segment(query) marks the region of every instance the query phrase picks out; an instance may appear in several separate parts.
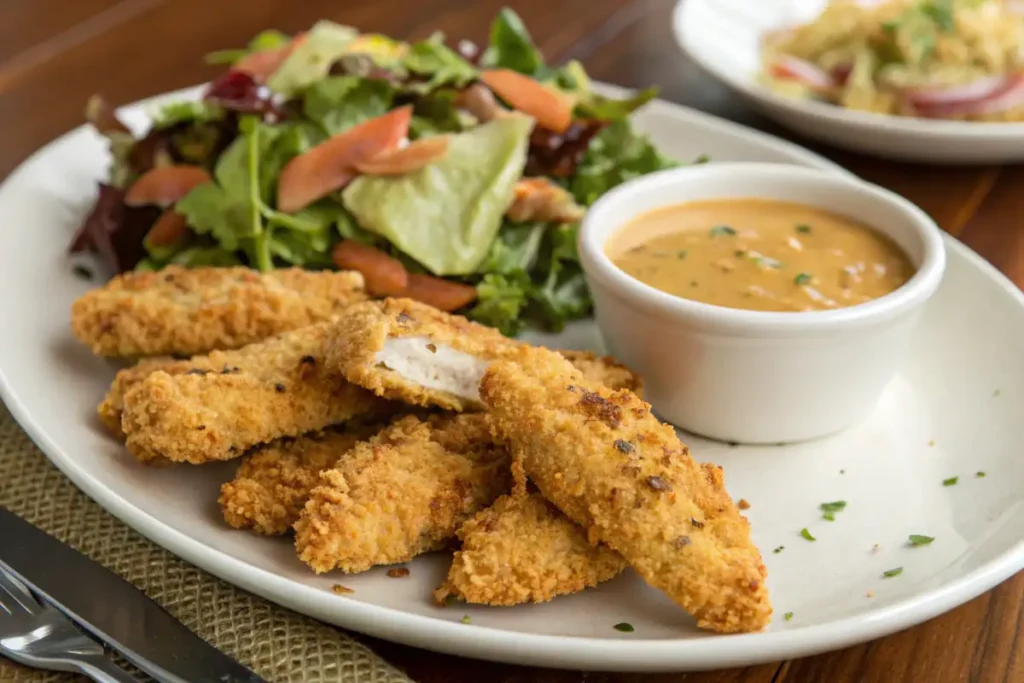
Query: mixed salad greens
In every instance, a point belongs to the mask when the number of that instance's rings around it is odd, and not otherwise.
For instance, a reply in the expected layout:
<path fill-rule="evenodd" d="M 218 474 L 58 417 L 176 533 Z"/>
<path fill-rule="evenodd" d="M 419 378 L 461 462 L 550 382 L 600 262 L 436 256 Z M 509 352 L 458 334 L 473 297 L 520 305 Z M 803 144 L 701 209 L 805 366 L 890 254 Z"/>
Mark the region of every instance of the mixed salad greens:
<path fill-rule="evenodd" d="M 584 209 L 612 187 L 631 178 L 675 165 L 632 128 L 628 115 L 657 94 L 653 88 L 621 101 L 595 94 L 582 66 L 575 61 L 556 68 L 546 64 L 517 14 L 505 8 L 493 22 L 488 45 L 482 51 L 466 41 L 451 49 L 440 34 L 409 44 L 324 21 L 295 37 L 269 30 L 255 37 L 246 48 L 212 53 L 207 60 L 229 68 L 206 89 L 201 101 L 176 102 L 159 110 L 147 135 L 136 139 L 101 100 L 94 98 L 87 113 L 90 121 L 109 141 L 113 162 L 94 209 L 72 244 L 72 251 L 94 251 L 113 272 L 179 265 L 366 269 L 368 288 L 376 295 L 409 295 L 446 286 L 458 288 L 440 304 L 513 335 L 529 322 L 553 330 L 589 312 L 591 304 L 576 251 L 576 229 Z M 375 277 L 382 268 L 399 278 Z"/>

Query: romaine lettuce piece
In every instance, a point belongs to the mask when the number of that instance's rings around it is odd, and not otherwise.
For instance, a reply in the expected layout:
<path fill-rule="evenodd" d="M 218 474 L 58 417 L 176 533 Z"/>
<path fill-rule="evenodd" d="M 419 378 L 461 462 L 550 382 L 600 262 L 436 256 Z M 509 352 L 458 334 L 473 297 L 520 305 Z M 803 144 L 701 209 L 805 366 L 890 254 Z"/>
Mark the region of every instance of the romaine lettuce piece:
<path fill-rule="evenodd" d="M 359 35 L 356 29 L 327 21 L 320 21 L 312 27 L 303 40 L 268 79 L 267 85 L 275 92 L 288 97 L 294 96 L 328 75 L 332 63 L 346 53 L 347 48 Z"/>
<path fill-rule="evenodd" d="M 361 176 L 351 183 L 342 193 L 344 204 L 363 228 L 386 238 L 402 252 L 420 263 L 436 276 L 466 275 L 474 272 L 487 255 L 502 223 L 503 215 L 513 196 L 514 185 L 522 175 L 533 120 L 518 114 L 498 119 L 464 133 L 452 136 L 447 155 L 436 163 L 404 176 Z"/>

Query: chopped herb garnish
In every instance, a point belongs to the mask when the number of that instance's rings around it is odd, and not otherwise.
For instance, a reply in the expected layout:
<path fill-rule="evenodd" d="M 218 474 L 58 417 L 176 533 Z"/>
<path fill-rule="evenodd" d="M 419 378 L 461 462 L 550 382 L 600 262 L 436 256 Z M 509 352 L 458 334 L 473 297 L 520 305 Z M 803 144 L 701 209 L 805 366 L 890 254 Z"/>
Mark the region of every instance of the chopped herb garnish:
<path fill-rule="evenodd" d="M 933 537 L 925 536 L 926 535 L 911 534 L 909 537 L 909 542 L 911 546 L 918 546 L 927 545 L 931 543 L 935 540 Z"/>
<path fill-rule="evenodd" d="M 840 469 L 839 473 L 842 475 L 846 474 L 845 473 L 845 469 Z"/>
<path fill-rule="evenodd" d="M 807 234 L 811 232 L 811 227 L 806 224 L 801 224 L 796 226 L 796 232 L 800 233 Z"/>
<path fill-rule="evenodd" d="M 692 163 L 696 165 L 708 163 L 710 160 L 710 156 L 706 154 L 700 154 Z"/>
<path fill-rule="evenodd" d="M 778 554 L 781 553 L 784 548 L 784 546 L 777 546 L 773 551 L 774 554 Z"/>
<path fill-rule="evenodd" d="M 686 250 L 679 250 L 677 253 L 677 259 L 680 260 L 684 260 L 686 259 L 688 255 L 688 251 Z"/>
<path fill-rule="evenodd" d="M 737 250 L 734 252 L 734 256 L 738 258 L 741 258 L 745 256 L 747 252 L 744 250 Z"/>
<path fill-rule="evenodd" d="M 926 2 L 921 5 L 921 11 L 933 21 L 944 33 L 953 33 L 955 29 L 954 9 L 952 5 L 952 0 L 933 0 L 930 2 Z"/>
<path fill-rule="evenodd" d="M 90 281 L 93 279 L 93 275 L 91 271 L 87 268 L 81 265 L 74 265 L 73 270 L 74 274 L 78 277 L 85 280 Z"/>
<path fill-rule="evenodd" d="M 883 572 L 883 577 L 887 578 L 891 578 L 900 575 L 903 571 L 903 567 L 896 567 L 898 568 L 891 569 Z"/>
<path fill-rule="evenodd" d="M 823 503 L 819 506 L 823 513 L 822 518 L 831 522 L 835 522 L 835 513 L 844 510 L 846 506 L 846 501 L 833 501 L 835 502 Z"/>
<path fill-rule="evenodd" d="M 794 279 L 795 285 L 801 285 L 808 284 L 812 278 L 810 274 L 804 273 L 799 273 Z"/>
<path fill-rule="evenodd" d="M 735 229 L 727 225 L 718 225 L 711 228 L 710 232 L 710 236 L 715 237 L 726 235 L 732 236 L 736 234 Z"/>
<path fill-rule="evenodd" d="M 816 538 L 811 534 L 807 528 L 803 528 L 800 532 L 800 535 L 805 539 L 809 541 L 816 541 Z"/>
<path fill-rule="evenodd" d="M 698 287 L 698 282 L 696 281 L 691 281 L 690 284 L 690 286 L 694 288 Z"/>
<path fill-rule="evenodd" d="M 615 629 L 622 632 L 634 632 L 635 630 L 631 624 L 626 622 L 622 622 L 615 625 L 614 626 Z"/>
<path fill-rule="evenodd" d="M 784 617 L 785 621 L 790 621 L 793 617 L 794 613 L 792 612 L 785 612 Z"/>
<path fill-rule="evenodd" d="M 778 260 L 768 257 L 761 257 L 757 259 L 758 265 L 762 267 L 776 269 L 781 269 L 784 264 Z"/>
<path fill-rule="evenodd" d="M 958 482 L 959 476 L 953 477 L 943 480 L 942 485 L 945 487 L 955 486 Z"/>
<path fill-rule="evenodd" d="M 469 624 L 471 623 L 471 619 L 468 615 L 464 615 L 461 620 L 462 625 L 463 624 Z"/>
<path fill-rule="evenodd" d="M 983 478 L 986 476 L 986 472 L 982 471 L 978 471 L 975 476 L 978 478 Z"/>

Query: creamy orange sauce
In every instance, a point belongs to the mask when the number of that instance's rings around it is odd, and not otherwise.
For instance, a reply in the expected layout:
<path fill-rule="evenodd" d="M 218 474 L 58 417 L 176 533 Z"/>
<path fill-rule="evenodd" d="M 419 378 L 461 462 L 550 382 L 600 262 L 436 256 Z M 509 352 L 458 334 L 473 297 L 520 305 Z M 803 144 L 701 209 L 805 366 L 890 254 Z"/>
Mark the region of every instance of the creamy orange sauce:
<path fill-rule="evenodd" d="M 914 268 L 905 254 L 892 240 L 858 221 L 811 206 L 765 199 L 728 199 L 685 203 L 652 211 L 639 216 L 614 235 L 606 249 L 615 264 L 631 276 L 662 291 L 688 299 L 726 307 L 762 311 L 806 311 L 841 308 L 873 300 L 899 288 L 914 274 Z"/>

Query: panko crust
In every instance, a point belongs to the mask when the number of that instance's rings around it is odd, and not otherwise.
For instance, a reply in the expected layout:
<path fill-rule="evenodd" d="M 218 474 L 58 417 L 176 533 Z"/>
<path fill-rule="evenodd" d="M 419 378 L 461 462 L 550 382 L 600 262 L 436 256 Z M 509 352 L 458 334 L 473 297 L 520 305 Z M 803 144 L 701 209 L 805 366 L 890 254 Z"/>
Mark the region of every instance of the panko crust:
<path fill-rule="evenodd" d="M 117 440 L 124 441 L 125 435 L 121 427 L 124 394 L 130 389 L 155 371 L 160 370 L 172 375 L 186 372 L 195 366 L 188 360 L 179 360 L 172 357 L 161 356 L 143 359 L 131 366 L 118 371 L 106 395 L 97 408 L 97 414 L 101 423 Z"/>
<path fill-rule="evenodd" d="M 619 554 L 603 545 L 591 545 L 584 530 L 573 523 L 542 497 L 535 494 L 502 496 L 490 507 L 478 513 L 457 531 L 463 546 L 455 554 L 446 581 L 435 593 L 435 599 L 443 604 L 450 595 L 471 603 L 499 606 L 546 602 L 560 595 L 576 593 L 617 576 L 628 565 Z"/>
<path fill-rule="evenodd" d="M 388 414 L 397 408 L 350 383 L 324 365 L 322 349 L 327 323 L 290 332 L 236 351 L 214 352 L 196 361 L 195 368 L 174 376 L 158 369 L 125 393 L 122 420 L 128 450 L 142 462 L 163 456 L 174 462 L 200 463 L 238 458 L 252 447 L 285 437 L 293 437 L 343 423 L 353 418 Z"/>
<path fill-rule="evenodd" d="M 332 326 L 326 346 L 327 362 L 338 370 L 350 381 L 383 397 L 413 405 L 437 407 L 457 412 L 482 410 L 482 403 L 441 390 L 426 387 L 404 378 L 398 373 L 377 363 L 376 358 L 388 339 L 403 337 L 424 337 L 439 345 L 448 346 L 487 363 L 516 356 L 523 343 L 506 337 L 496 330 L 418 302 L 406 299 L 387 299 L 355 305 L 348 309 L 345 316 Z M 611 358 L 598 356 L 587 351 L 559 351 L 590 378 L 607 384 L 613 388 L 627 388 L 637 391 L 643 390 L 641 378 Z"/>
<path fill-rule="evenodd" d="M 133 357 L 159 355 L 191 356 L 217 350 L 235 349 L 281 333 L 332 319 L 351 304 L 366 300 L 362 276 L 355 272 L 310 271 L 294 268 L 261 273 L 244 267 L 188 268 L 169 266 L 157 272 L 131 272 L 117 276 L 104 286 L 86 293 L 72 304 L 71 327 L 73 335 L 98 355 L 114 357 Z"/>
<path fill-rule="evenodd" d="M 323 472 L 295 526 L 295 547 L 300 559 L 320 574 L 336 569 L 349 573 L 362 572 L 374 566 L 405 562 L 420 554 L 442 548 L 469 517 L 488 505 L 510 488 L 509 451 L 493 441 L 486 414 L 432 416 L 424 419 L 411 415 L 399 418 L 370 441 L 360 443 L 332 469 Z"/>
<path fill-rule="evenodd" d="M 509 441 L 515 458 L 546 499 L 588 531 L 590 540 L 603 542 L 621 554 L 648 583 L 661 590 L 696 618 L 699 627 L 720 632 L 758 631 L 768 623 L 772 612 L 765 582 L 766 572 L 760 553 L 751 541 L 749 524 L 736 507 L 725 488 L 721 468 L 695 463 L 671 426 L 660 423 L 651 413 L 650 406 L 628 391 L 614 391 L 586 379 L 559 355 L 536 348 L 523 349 L 517 361 L 492 364 L 481 384 L 481 397 L 488 407 L 497 433 Z"/>
<path fill-rule="evenodd" d="M 233 479 L 222 485 L 218 501 L 225 521 L 234 528 L 251 530 L 260 535 L 282 535 L 288 533 L 299 516 L 313 489 L 319 482 L 319 472 L 332 468 L 357 444 L 372 437 L 381 429 L 382 425 L 346 425 L 344 431 L 328 431 L 272 442 L 243 457 L 242 461 Z"/>

